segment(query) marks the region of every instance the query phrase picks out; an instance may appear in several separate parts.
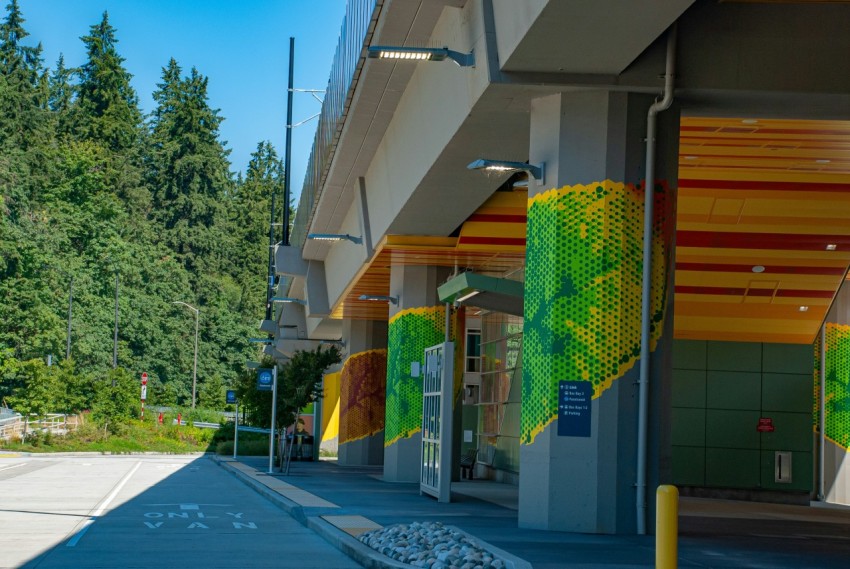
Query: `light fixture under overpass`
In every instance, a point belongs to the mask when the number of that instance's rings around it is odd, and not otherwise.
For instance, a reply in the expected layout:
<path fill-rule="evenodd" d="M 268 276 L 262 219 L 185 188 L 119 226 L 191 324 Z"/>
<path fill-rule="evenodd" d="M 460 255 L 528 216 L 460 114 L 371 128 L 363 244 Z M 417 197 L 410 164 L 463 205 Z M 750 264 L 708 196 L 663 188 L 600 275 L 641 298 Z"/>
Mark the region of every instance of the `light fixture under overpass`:
<path fill-rule="evenodd" d="M 348 234 L 335 234 L 313 233 L 309 233 L 306 238 L 313 240 L 332 241 L 337 241 L 348 240 L 356 244 L 362 244 L 362 238 Z"/>
<path fill-rule="evenodd" d="M 452 278 L 438 288 L 438 295 L 441 302 L 465 304 L 518 316 L 523 316 L 523 304 L 524 286 L 523 282 L 489 276 L 467 271 Z"/>
<path fill-rule="evenodd" d="M 371 295 L 363 294 L 359 296 L 359 300 L 372 301 L 377 301 L 388 302 L 397 305 L 399 300 L 395 297 L 384 295 Z"/>
<path fill-rule="evenodd" d="M 470 163 L 467 168 L 471 170 L 484 170 L 494 172 L 509 172 L 524 171 L 528 172 L 530 176 L 536 180 L 538 185 L 542 185 L 545 180 L 545 162 L 538 165 L 519 162 L 480 158 Z"/>
<path fill-rule="evenodd" d="M 380 59 L 408 60 L 413 61 L 442 61 L 446 59 L 450 59 L 460 66 L 475 66 L 474 51 L 467 54 L 448 49 L 447 47 L 439 48 L 411 47 L 383 46 L 370 46 L 367 53 L 369 58 Z"/>
<path fill-rule="evenodd" d="M 287 297 L 272 297 L 270 301 L 277 303 L 295 303 L 300 304 L 306 306 L 306 302 L 305 300 Z"/>

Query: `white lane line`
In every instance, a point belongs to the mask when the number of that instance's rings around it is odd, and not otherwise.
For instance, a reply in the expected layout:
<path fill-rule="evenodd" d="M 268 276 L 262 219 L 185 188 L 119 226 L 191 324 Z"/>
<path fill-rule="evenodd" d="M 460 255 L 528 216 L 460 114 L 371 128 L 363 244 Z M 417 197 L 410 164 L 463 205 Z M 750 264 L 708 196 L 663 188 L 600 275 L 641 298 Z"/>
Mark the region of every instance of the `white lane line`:
<path fill-rule="evenodd" d="M 68 547 L 75 547 L 82 537 L 96 520 L 105 510 L 111 502 L 142 464 L 141 460 L 123 477 L 112 491 L 99 506 L 84 523 L 80 530 L 70 539 L 66 545 Z"/>
<path fill-rule="evenodd" d="M 3 471 L 8 470 L 26 465 L 28 463 L 18 463 L 20 464 L 16 464 L 0 468 L 0 471 Z"/>

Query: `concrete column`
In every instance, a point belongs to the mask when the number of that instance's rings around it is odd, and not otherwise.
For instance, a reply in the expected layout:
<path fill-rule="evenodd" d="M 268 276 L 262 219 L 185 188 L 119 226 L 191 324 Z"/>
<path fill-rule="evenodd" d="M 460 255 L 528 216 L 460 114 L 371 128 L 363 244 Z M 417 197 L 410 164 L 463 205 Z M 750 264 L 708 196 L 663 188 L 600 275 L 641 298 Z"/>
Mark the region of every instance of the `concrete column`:
<path fill-rule="evenodd" d="M 591 533 L 633 533 L 636 529 L 637 384 L 640 334 L 643 208 L 646 114 L 653 97 L 595 91 L 561 94 L 534 100 L 531 107 L 530 163 L 546 162 L 546 185 L 529 184 L 529 195 L 524 323 L 519 522 L 520 527 Z M 678 131 L 678 111 L 672 108 L 659 118 L 657 187 L 652 303 L 654 325 L 650 412 L 649 497 L 669 467 L 669 398 L 670 364 L 668 344 L 672 341 L 672 262 Z M 559 427 L 560 382 L 569 382 L 590 395 L 589 408 L 578 412 Z"/>
<path fill-rule="evenodd" d="M 338 458 L 339 464 L 351 466 L 358 465 L 379 465 L 383 463 L 383 448 L 385 411 L 387 322 L 349 319 L 343 322 L 343 338 L 349 355 L 346 360 L 341 371 L 340 388 L 340 432 Z"/>
<path fill-rule="evenodd" d="M 398 304 L 390 306 L 388 337 L 386 416 L 384 451 L 384 480 L 396 482 L 416 482 L 420 480 L 421 457 L 422 378 L 411 375 L 411 363 L 416 362 L 422 369 L 425 348 L 443 342 L 445 335 L 445 309 L 437 298 L 437 287 L 445 281 L 449 271 L 447 268 L 419 266 L 393 266 L 391 272 L 390 295 L 398 298 Z"/>

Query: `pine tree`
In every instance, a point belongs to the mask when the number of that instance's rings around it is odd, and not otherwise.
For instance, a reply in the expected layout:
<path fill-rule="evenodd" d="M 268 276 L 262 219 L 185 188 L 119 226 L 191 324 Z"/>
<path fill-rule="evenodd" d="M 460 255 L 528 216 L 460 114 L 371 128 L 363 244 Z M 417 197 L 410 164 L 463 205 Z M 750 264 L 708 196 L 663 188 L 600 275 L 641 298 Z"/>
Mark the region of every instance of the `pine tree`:
<path fill-rule="evenodd" d="M 154 111 L 151 124 L 152 149 L 149 164 L 150 183 L 154 189 L 154 204 L 157 210 L 157 217 L 164 227 L 164 240 L 187 268 L 194 272 L 200 271 L 218 273 L 224 263 L 224 244 L 226 239 L 225 212 L 222 201 L 231 193 L 232 182 L 229 171 L 228 154 L 220 142 L 218 129 L 222 120 L 217 111 L 209 106 L 207 92 L 208 79 L 193 68 L 188 77 L 180 78 L 181 69 L 173 58 L 163 70 L 162 80 L 153 96 L 158 106 Z"/>
<path fill-rule="evenodd" d="M 0 26 L 0 188 L 3 192 L 5 205 L 11 215 L 17 217 L 32 199 L 42 183 L 48 160 L 44 154 L 52 137 L 49 113 L 46 108 L 44 92 L 40 83 L 42 76 L 41 45 L 34 47 L 22 45 L 21 41 L 29 35 L 23 27 L 25 21 L 20 11 L 17 0 L 12 0 L 7 6 L 8 14 Z"/>
<path fill-rule="evenodd" d="M 94 140 L 114 151 L 129 150 L 138 145 L 141 134 L 142 116 L 138 106 L 138 98 L 130 83 L 132 75 L 123 68 L 124 58 L 117 53 L 115 30 L 109 23 L 108 13 L 104 12 L 101 23 L 91 26 L 89 35 L 81 38 L 86 47 L 88 59 L 79 70 L 80 83 L 74 125 L 77 135 L 84 140 Z"/>
<path fill-rule="evenodd" d="M 258 144 L 256 150 L 251 156 L 246 172 L 245 179 L 238 184 L 230 209 L 232 213 L 232 230 L 228 233 L 233 237 L 231 258 L 234 262 L 240 284 L 243 288 L 243 310 L 251 311 L 265 304 L 266 288 L 267 284 L 263 276 L 267 274 L 267 263 L 270 214 L 272 196 L 275 196 L 276 208 L 275 223 L 281 218 L 280 211 L 283 199 L 283 162 L 279 159 L 271 142 L 265 141 Z M 280 227 L 275 225 L 276 235 L 280 238 Z"/>

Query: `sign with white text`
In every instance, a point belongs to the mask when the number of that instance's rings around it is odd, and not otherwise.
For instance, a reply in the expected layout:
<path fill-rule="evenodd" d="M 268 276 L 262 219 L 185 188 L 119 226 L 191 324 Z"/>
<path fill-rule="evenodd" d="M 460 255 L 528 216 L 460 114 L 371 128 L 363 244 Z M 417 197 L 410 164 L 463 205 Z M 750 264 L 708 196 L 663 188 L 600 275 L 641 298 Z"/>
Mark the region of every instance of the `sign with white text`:
<path fill-rule="evenodd" d="M 272 369 L 266 369 L 262 368 L 257 370 L 257 391 L 271 391 L 273 382 L 273 374 Z"/>
<path fill-rule="evenodd" d="M 591 382 L 583 381 L 559 381 L 558 416 L 558 436 L 591 437 L 591 399 L 593 391 Z"/>

